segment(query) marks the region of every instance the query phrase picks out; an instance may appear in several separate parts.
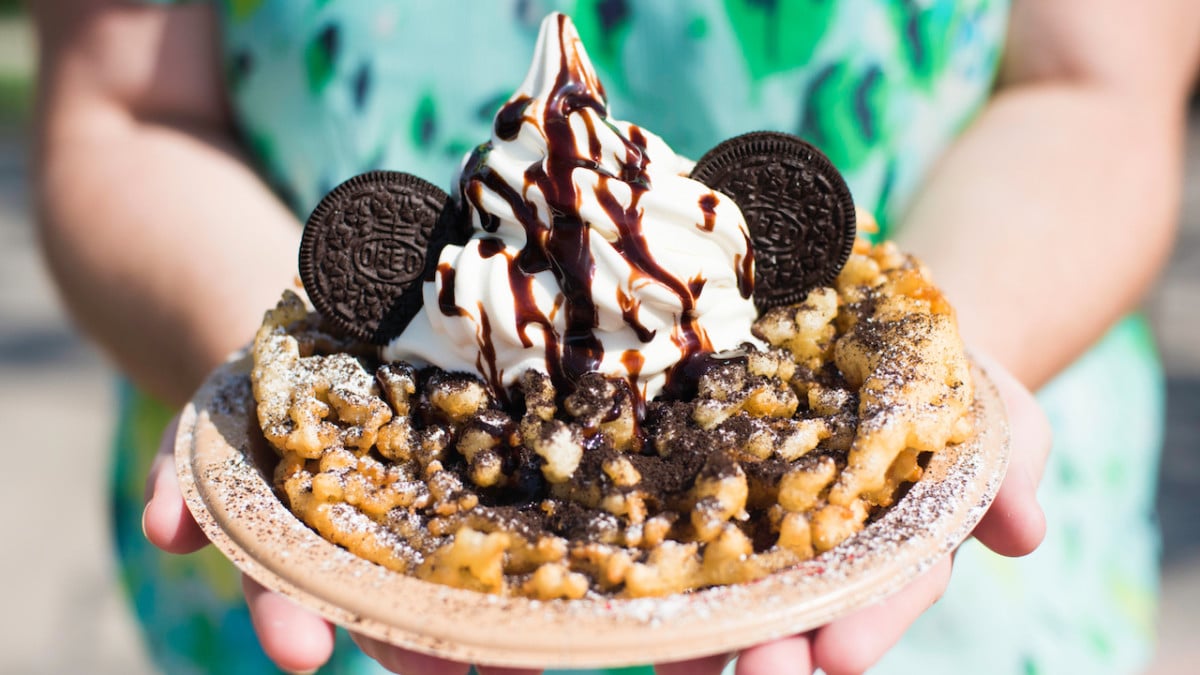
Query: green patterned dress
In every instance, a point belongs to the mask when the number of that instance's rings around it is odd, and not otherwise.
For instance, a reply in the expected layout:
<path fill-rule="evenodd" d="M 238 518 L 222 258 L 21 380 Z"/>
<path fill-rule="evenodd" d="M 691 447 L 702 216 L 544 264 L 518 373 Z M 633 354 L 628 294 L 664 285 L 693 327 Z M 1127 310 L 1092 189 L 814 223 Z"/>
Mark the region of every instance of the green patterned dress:
<path fill-rule="evenodd" d="M 606 86 L 614 116 L 654 130 L 679 152 L 695 157 L 725 138 L 754 129 L 777 129 L 796 133 L 820 146 L 846 175 L 858 203 L 877 212 L 886 237 L 931 164 L 984 103 L 993 83 L 1009 7 L 1007 0 L 715 0 L 688 2 L 613 0 L 431 0 L 403 2 L 372 0 L 227 0 L 219 3 L 226 81 L 242 139 L 266 179 L 302 219 L 328 189 L 353 174 L 379 168 L 409 171 L 448 188 L 464 152 L 488 138 L 492 116 L 525 74 L 541 17 L 554 9 L 571 14 Z M 1051 528 L 1044 545 L 1030 557 L 1010 561 L 971 541 L 960 550 L 950 590 L 873 673 L 1130 673 L 1146 662 L 1152 646 L 1158 552 L 1152 500 L 1162 417 L 1162 379 L 1144 322 L 1129 318 L 1038 395 L 1052 418 L 1057 438 L 1041 493 Z M 116 455 L 114 514 L 123 578 L 156 661 L 168 672 L 261 673 L 271 669 L 254 638 L 232 568 L 212 549 L 186 558 L 160 554 L 140 534 L 141 486 L 167 412 L 130 389 L 125 392 Z M 327 672 L 377 672 L 343 636 Z"/>

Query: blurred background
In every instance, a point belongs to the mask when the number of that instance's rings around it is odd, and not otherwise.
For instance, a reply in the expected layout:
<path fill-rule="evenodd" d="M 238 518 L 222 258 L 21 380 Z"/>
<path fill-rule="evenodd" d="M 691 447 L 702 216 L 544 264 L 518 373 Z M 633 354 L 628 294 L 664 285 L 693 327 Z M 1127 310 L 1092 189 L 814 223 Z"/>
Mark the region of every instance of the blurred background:
<path fill-rule="evenodd" d="M 99 355 L 75 334 L 60 307 L 38 257 L 27 197 L 34 60 L 34 37 L 15 0 L 0 0 L 0 410 L 4 428 L 16 431 L 5 448 L 7 482 L 0 494 L 0 530 L 6 534 L 0 577 L 6 579 L 6 610 L 0 637 L 0 674 L 82 673 L 135 675 L 152 672 L 119 592 L 110 551 L 104 481 L 115 401 L 113 374 Z M 1169 405 L 1166 447 L 1161 470 L 1160 510 L 1164 539 L 1164 584 L 1160 614 L 1160 652 L 1150 672 L 1156 675 L 1196 673 L 1200 664 L 1200 530 L 1200 106 L 1196 106 L 1188 146 L 1188 169 L 1183 218 L 1172 262 L 1145 308 L 1156 326 L 1168 374 Z"/>

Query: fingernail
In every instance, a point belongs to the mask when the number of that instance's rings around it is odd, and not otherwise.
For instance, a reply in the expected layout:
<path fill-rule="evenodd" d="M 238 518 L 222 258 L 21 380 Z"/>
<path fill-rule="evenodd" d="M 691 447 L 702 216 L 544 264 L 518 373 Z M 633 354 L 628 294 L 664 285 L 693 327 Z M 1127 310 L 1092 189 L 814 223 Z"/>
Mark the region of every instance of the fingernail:
<path fill-rule="evenodd" d="M 147 532 L 146 520 L 147 518 L 147 513 L 150 507 L 150 502 L 146 502 L 143 511 L 141 518 L 141 527 L 144 538 L 149 539 Z"/>

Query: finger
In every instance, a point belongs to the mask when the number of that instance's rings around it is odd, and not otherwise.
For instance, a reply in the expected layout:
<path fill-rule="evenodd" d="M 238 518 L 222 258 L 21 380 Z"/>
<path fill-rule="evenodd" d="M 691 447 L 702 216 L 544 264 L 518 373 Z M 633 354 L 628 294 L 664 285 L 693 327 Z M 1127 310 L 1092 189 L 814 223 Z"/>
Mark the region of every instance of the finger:
<path fill-rule="evenodd" d="M 731 659 L 733 655 L 725 654 L 719 654 L 692 660 L 659 664 L 655 665 L 655 675 L 719 675 Z"/>
<path fill-rule="evenodd" d="M 379 641 L 351 631 L 349 634 L 351 638 L 362 652 L 369 657 L 382 665 L 386 668 L 386 664 L 383 663 L 381 652 L 390 647 Z"/>
<path fill-rule="evenodd" d="M 454 662 L 388 645 L 383 645 L 379 651 L 381 658 L 377 659 L 386 668 L 402 675 L 466 675 L 470 667 L 466 664 Z"/>
<path fill-rule="evenodd" d="M 173 458 L 174 442 L 178 421 L 178 416 L 168 424 L 163 434 L 158 451 L 147 479 L 146 500 L 142 521 L 143 532 L 147 539 L 157 547 L 171 553 L 186 554 L 203 547 L 208 541 L 186 506 L 178 482 Z"/>
<path fill-rule="evenodd" d="M 476 669 L 480 675 L 541 675 L 542 669 L 534 669 L 512 668 L 492 666 L 485 666 L 477 665 Z"/>
<path fill-rule="evenodd" d="M 896 594 L 879 603 L 817 630 L 812 639 L 813 666 L 821 669 L 828 675 L 857 674 L 874 665 L 899 639 L 912 623 L 941 597 L 949 581 L 952 562 L 948 556 Z"/>
<path fill-rule="evenodd" d="M 736 675 L 809 675 L 813 672 L 812 645 L 809 634 L 802 634 L 781 639 L 745 650 L 739 657 L 736 671 Z"/>
<path fill-rule="evenodd" d="M 993 503 L 974 532 L 974 536 L 996 553 L 1008 556 L 1023 556 L 1035 550 L 1045 536 L 1046 528 L 1045 516 L 1037 500 L 1037 491 L 1051 447 L 1052 434 L 1048 420 L 1033 396 L 1011 375 L 997 363 L 984 357 L 982 359 L 990 377 L 997 386 L 1007 410 L 1011 433 L 1011 456 L 1008 471 Z"/>
<path fill-rule="evenodd" d="M 334 645 L 334 629 L 329 623 L 295 604 L 290 600 L 265 588 L 247 576 L 242 576 L 242 584 L 253 626 L 265 653 L 279 668 L 293 672 L 310 672 L 322 666 L 331 656 Z"/>
<path fill-rule="evenodd" d="M 351 633 L 352 638 L 362 651 L 389 671 L 406 675 L 465 675 L 469 669 L 469 665 L 409 651 L 379 640 L 355 633 Z"/>

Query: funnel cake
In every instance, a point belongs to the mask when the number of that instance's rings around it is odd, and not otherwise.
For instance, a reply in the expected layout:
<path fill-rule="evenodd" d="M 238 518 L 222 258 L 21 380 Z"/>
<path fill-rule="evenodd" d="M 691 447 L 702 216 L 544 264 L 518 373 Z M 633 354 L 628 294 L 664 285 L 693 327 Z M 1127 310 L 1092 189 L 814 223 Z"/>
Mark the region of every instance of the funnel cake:
<path fill-rule="evenodd" d="M 183 412 L 176 442 L 176 458 L 183 495 L 204 533 L 237 567 L 271 589 L 351 630 L 416 651 L 467 662 L 524 667 L 603 667 L 678 660 L 731 651 L 816 627 L 884 598 L 939 561 L 966 538 L 990 505 L 1008 464 L 1008 434 L 1002 402 L 985 372 L 970 364 L 974 398 L 967 414 L 975 427 L 970 439 L 918 455 L 919 480 L 898 489 L 891 507 L 874 506 L 866 525 L 837 545 L 804 561 L 795 551 L 784 554 L 800 562 L 750 582 L 719 585 L 667 596 L 635 598 L 589 591 L 580 599 L 547 601 L 516 595 L 499 595 L 434 583 L 371 561 L 326 538 L 296 516 L 275 488 L 276 476 L 302 484 L 296 471 L 319 472 L 323 460 L 283 460 L 261 432 L 252 381 L 253 357 L 244 352 L 213 373 Z M 393 528 L 416 519 L 371 517 L 389 500 L 419 500 L 424 493 L 458 511 L 450 517 L 465 520 L 464 503 L 445 490 L 453 480 L 396 482 L 368 493 L 381 473 L 361 472 L 360 478 L 333 476 L 358 503 L 309 501 L 308 508 L 334 527 L 346 525 L 346 543 L 358 542 L 418 569 L 412 547 L 395 544 L 440 535 Z M 750 485 L 764 485 L 765 469 L 785 465 L 778 447 L 796 447 L 758 441 L 736 456 L 747 481 L 747 515 L 764 517 L 769 530 L 774 512 L 795 523 L 806 513 L 819 514 L 822 492 L 805 513 L 803 498 L 825 479 L 811 470 L 831 457 L 842 485 L 852 450 L 828 451 L 821 444 L 853 445 L 857 429 L 832 413 L 827 436 L 812 451 L 790 463 L 802 471 L 780 475 L 779 508 L 750 504 Z M 325 372 L 366 372 L 348 343 L 322 333 L 319 319 L 290 300 L 272 321 L 291 311 L 300 322 L 263 329 L 273 343 L 294 345 L 296 363 L 326 360 Z M 293 390 L 330 403 L 315 436 L 335 437 L 354 426 L 335 419 L 355 407 L 369 420 L 372 398 L 384 393 L 386 386 L 369 374 L 357 380 L 364 405 L 346 405 L 357 397 L 352 385 L 316 394 L 321 385 L 296 368 L 288 378 L 310 378 L 310 384 Z M 844 410 L 850 392 L 823 384 L 802 397 L 824 411 Z M 891 440 L 925 428 L 923 403 L 913 403 L 911 430 L 900 430 L 901 420 L 876 419 Z M 575 572 L 547 565 L 540 582 L 552 587 L 568 586 Z M 749 396 L 726 405 L 743 407 L 723 420 L 731 436 L 740 433 L 730 420 L 744 419 L 756 405 Z M 491 520 L 483 519 L 465 544 L 486 550 Z M 731 571 L 730 576 L 762 573 L 759 567 L 742 567 L 740 558 L 707 569 Z M 793 340 L 788 348 L 803 354 L 828 354 L 819 341 Z M 714 490 L 713 509 L 696 509 L 720 525 L 722 499 L 738 495 Z M 808 325 L 808 311 L 780 319 L 779 331 L 791 333 L 787 323 Z M 396 413 L 376 431 L 376 441 L 401 426 Z M 520 590 L 533 573 L 496 580 Z M 385 465 L 378 447 L 365 453 L 369 465 Z M 329 451 L 328 467 L 357 453 Z M 454 581 L 475 580 L 469 563 L 465 573 L 451 569 Z M 297 453 L 313 447 L 297 433 Z M 818 523 L 809 533 L 827 528 L 839 537 L 837 528 Z M 863 379 L 864 384 L 887 376 L 878 372 Z M 905 448 L 898 456 L 901 468 L 910 455 Z M 345 440 L 366 443 L 351 431 Z M 795 484 L 783 490 L 783 475 Z M 724 520 L 736 528 L 748 521 Z M 533 556 L 558 552 L 532 549 Z M 899 476 L 888 470 L 884 483 Z M 458 470 L 471 467 L 464 456 Z M 611 466 L 619 480 L 622 466 Z M 513 532 L 524 532 L 515 518 Z"/>

